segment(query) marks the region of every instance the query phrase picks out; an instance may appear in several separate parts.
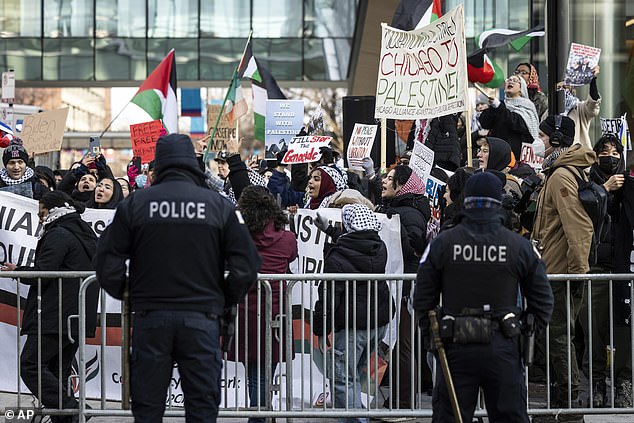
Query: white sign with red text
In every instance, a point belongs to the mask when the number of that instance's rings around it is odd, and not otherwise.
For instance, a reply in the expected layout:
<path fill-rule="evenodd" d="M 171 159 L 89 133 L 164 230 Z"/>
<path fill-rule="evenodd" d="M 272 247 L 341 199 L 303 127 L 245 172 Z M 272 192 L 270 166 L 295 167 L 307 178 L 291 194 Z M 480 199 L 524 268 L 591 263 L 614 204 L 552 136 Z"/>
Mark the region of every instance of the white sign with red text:
<path fill-rule="evenodd" d="M 282 161 L 283 164 L 294 164 L 314 162 L 321 158 L 320 148 L 328 146 L 332 140 L 332 137 L 326 136 L 304 136 L 300 137 L 293 137 L 288 145 L 288 149 Z"/>
<path fill-rule="evenodd" d="M 536 170 L 541 170 L 544 159 L 541 157 L 537 156 L 534 152 L 532 145 L 528 143 L 523 143 L 522 146 L 520 158 L 520 163 L 525 163 L 529 165 Z"/>

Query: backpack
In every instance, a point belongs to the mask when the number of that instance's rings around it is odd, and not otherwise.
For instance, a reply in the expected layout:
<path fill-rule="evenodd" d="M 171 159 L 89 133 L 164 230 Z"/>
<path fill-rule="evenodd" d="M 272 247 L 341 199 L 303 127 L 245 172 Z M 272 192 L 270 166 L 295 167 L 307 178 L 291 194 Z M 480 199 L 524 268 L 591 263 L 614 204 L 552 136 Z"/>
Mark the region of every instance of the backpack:
<path fill-rule="evenodd" d="M 600 237 L 607 212 L 607 206 L 608 198 L 607 193 L 603 187 L 590 180 L 586 180 L 581 169 L 577 167 L 572 168 L 568 166 L 564 166 L 574 175 L 578 185 L 578 197 L 585 211 L 592 221 L 593 225 L 593 232 L 589 258 L 589 263 L 591 267 L 597 263 L 597 252 L 600 241 Z"/>

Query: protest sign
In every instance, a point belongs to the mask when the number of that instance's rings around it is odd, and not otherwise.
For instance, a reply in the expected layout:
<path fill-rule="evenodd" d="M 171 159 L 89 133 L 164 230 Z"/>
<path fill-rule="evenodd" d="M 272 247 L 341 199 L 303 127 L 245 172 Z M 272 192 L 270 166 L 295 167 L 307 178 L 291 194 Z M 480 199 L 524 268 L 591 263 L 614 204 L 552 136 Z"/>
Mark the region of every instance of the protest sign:
<path fill-rule="evenodd" d="M 210 144 L 209 151 L 212 152 L 217 152 L 223 150 L 230 138 L 236 138 L 236 124 L 229 121 L 226 114 L 223 113 L 219 121 L 214 138 Z M 207 105 L 207 126 L 208 130 L 207 135 L 211 135 L 211 134 L 221 111 L 221 105 Z"/>
<path fill-rule="evenodd" d="M 62 145 L 66 122 L 68 114 L 68 108 L 64 108 L 51 111 L 34 114 L 25 117 L 21 136 L 24 146 L 30 154 L 37 154 L 60 150 Z M 86 146 L 88 146 L 88 139 L 86 139 Z"/>
<path fill-rule="evenodd" d="M 156 143 L 164 128 L 162 123 L 159 119 L 153 121 L 130 125 L 130 133 L 133 152 L 134 156 L 140 157 L 143 164 L 148 163 L 154 160 L 156 147 Z"/>
<path fill-rule="evenodd" d="M 601 49 L 576 43 L 572 43 L 571 45 L 567 64 L 564 77 L 564 84 L 574 86 L 581 86 L 590 83 L 594 76 L 593 69 L 598 65 Z"/>
<path fill-rule="evenodd" d="M 328 146 L 332 139 L 332 137 L 324 136 L 303 136 L 301 137 L 294 137 L 290 140 L 287 151 L 283 158 L 282 163 L 286 164 L 307 163 L 319 160 L 321 156 L 320 148 Z"/>
<path fill-rule="evenodd" d="M 404 31 L 382 24 L 382 38 L 376 95 L 375 118 L 404 119 L 422 119 L 445 115 L 466 110 L 468 95 L 466 72 L 467 67 L 464 28 L 463 6 L 460 5 L 429 25 L 413 31 Z"/>
<path fill-rule="evenodd" d="M 609 134 L 619 135 L 622 120 L 619 116 L 619 118 L 600 118 L 601 128 L 601 132 L 602 136 Z"/>
<path fill-rule="evenodd" d="M 290 139 L 300 132 L 303 126 L 304 112 L 304 100 L 266 100 L 266 107 L 265 130 L 265 154 L 269 153 L 266 157 L 275 155 L 286 148 Z"/>
<path fill-rule="evenodd" d="M 371 152 L 377 131 L 378 125 L 371 125 L 356 123 L 355 124 L 347 149 L 347 159 L 349 168 L 353 170 L 363 170 L 362 162 L 365 157 L 370 157 Z"/>
<path fill-rule="evenodd" d="M 522 143 L 522 146 L 520 158 L 520 163 L 524 163 L 527 164 L 537 171 L 537 170 L 541 170 L 544 159 L 536 155 L 533 148 L 532 144 L 526 143 Z"/>
<path fill-rule="evenodd" d="M 434 160 L 434 151 L 422 143 L 420 142 L 414 142 L 414 146 L 410 160 L 409 165 L 424 182 L 430 174 Z"/>

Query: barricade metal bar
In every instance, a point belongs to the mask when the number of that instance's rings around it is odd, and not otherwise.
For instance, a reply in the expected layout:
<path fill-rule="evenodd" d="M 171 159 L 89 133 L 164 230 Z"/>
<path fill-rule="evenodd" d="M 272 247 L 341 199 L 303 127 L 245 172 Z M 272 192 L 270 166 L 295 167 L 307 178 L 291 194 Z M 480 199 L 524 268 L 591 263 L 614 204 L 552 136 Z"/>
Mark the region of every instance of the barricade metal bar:
<path fill-rule="evenodd" d="M 589 404 L 590 408 L 594 408 L 594 396 L 593 359 L 593 332 L 592 315 L 593 317 L 592 308 L 592 288 L 593 280 L 589 279 L 587 284 L 588 288 L 587 297 L 587 315 L 588 338 L 589 338 L 587 352 L 588 350 L 589 376 L 589 397 L 590 399 Z"/>
<path fill-rule="evenodd" d="M 90 284 L 96 282 L 96 276 L 89 276 L 80 284 L 79 291 L 79 320 L 78 324 L 79 350 L 79 370 L 79 423 L 86 423 L 86 417 L 86 362 L 85 352 L 86 340 L 86 292 Z"/>
<path fill-rule="evenodd" d="M 106 293 L 104 290 L 100 290 L 100 328 L 101 332 L 100 343 L 100 357 L 105 357 L 105 350 L 107 342 L 107 330 Z M 106 409 L 106 397 L 107 393 L 106 386 L 106 377 L 105 366 L 103 371 L 100 372 L 100 381 L 101 403 L 101 409 Z"/>

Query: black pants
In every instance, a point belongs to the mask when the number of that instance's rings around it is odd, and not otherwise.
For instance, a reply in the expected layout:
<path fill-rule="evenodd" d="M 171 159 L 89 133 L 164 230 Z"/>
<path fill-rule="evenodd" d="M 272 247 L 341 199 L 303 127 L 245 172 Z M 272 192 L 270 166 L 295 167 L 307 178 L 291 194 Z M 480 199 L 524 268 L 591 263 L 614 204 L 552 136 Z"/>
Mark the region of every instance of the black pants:
<path fill-rule="evenodd" d="M 484 392 L 484 398 L 490 423 L 528 423 L 525 385 L 520 357 L 519 338 L 507 339 L 500 332 L 494 331 L 491 343 L 485 344 L 447 344 L 446 351 L 450 370 L 454 384 L 463 421 L 468 422 L 472 420 L 480 387 Z M 434 388 L 433 399 L 433 423 L 451 423 L 455 422 L 445 379 L 439 363 L 437 373 L 437 382 Z"/>
<path fill-rule="evenodd" d="M 71 373 L 71 365 L 78 348 L 78 343 L 70 343 L 66 335 L 61 335 L 61 352 L 59 348 L 59 335 L 41 335 L 41 366 L 38 360 L 38 346 L 37 335 L 28 335 L 20 356 L 21 370 L 21 378 L 33 395 L 38 396 L 38 369 L 41 369 L 41 395 L 40 400 L 45 407 L 54 409 L 65 408 L 77 408 L 78 404 L 75 398 L 67 395 L 67 380 Z M 60 373 L 59 360 L 61 354 L 61 404 L 59 399 Z M 63 418 L 54 418 L 53 421 L 62 421 Z"/>
<path fill-rule="evenodd" d="M 162 422 L 168 388 L 171 379 L 174 361 L 178 364 L 178 370 L 181 377 L 187 423 L 216 422 L 220 400 L 220 384 L 221 356 L 219 340 L 219 321 L 200 312 L 180 311 L 157 311 L 135 314 L 132 342 L 131 367 L 131 390 L 132 410 L 136 423 Z"/>

